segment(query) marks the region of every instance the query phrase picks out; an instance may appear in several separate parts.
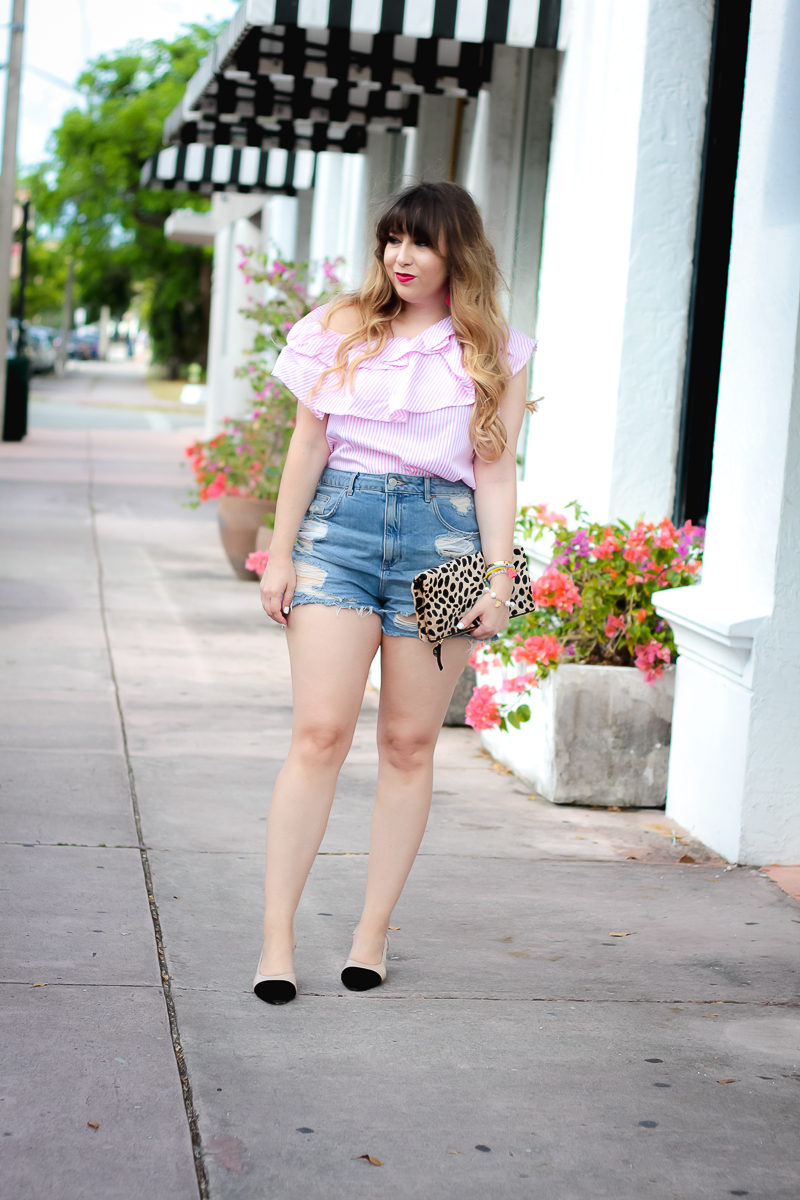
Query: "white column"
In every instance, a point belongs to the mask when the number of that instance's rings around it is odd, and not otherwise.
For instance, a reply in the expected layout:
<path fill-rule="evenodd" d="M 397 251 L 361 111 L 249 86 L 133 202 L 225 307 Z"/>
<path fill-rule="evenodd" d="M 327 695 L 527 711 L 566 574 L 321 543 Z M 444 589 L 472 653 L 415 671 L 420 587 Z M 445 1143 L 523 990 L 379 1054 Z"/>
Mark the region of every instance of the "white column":
<path fill-rule="evenodd" d="M 530 334 L 536 329 L 539 278 L 545 198 L 552 129 L 552 103 L 558 71 L 558 51 L 550 49 L 537 49 L 532 56 L 525 100 L 524 130 L 521 151 L 521 170 L 513 243 L 513 267 L 509 281 L 511 293 L 509 316 L 512 325 Z"/>
<path fill-rule="evenodd" d="M 342 252 L 340 244 L 340 232 L 344 170 L 344 157 L 341 153 L 325 151 L 318 154 L 310 236 L 310 259 L 317 263 L 326 257 L 335 257 Z"/>
<path fill-rule="evenodd" d="M 510 281 L 513 268 L 517 225 L 530 51 L 514 47 L 498 45 L 494 48 L 491 88 L 481 93 L 473 136 L 475 148 L 468 167 L 469 187 L 480 209 L 487 233 L 495 248 L 501 272 Z"/>
<path fill-rule="evenodd" d="M 408 152 L 403 170 L 405 185 L 425 181 L 436 182 L 448 179 L 453 145 L 453 134 L 457 100 L 451 97 L 424 94 L 419 97 L 419 116 L 416 136 L 408 141 Z"/>
<path fill-rule="evenodd" d="M 251 344 L 254 327 L 240 315 L 239 309 L 245 305 L 251 289 L 238 265 L 241 260 L 240 245 L 258 247 L 260 243 L 260 229 L 246 218 L 241 217 L 217 231 L 214 242 L 207 381 L 205 436 L 210 437 L 220 430 L 222 417 L 244 412 L 252 392 L 248 380 L 234 377 L 234 369 L 244 362 L 244 349 Z"/>
<path fill-rule="evenodd" d="M 365 181 L 367 212 L 368 221 L 373 222 L 390 197 L 401 188 L 406 137 L 401 133 L 390 133 L 380 130 L 369 131 L 366 152 L 364 156 L 366 177 Z"/>
<path fill-rule="evenodd" d="M 362 283 L 365 257 L 366 232 L 365 228 L 366 210 L 366 182 L 365 159 L 363 154 L 343 154 L 342 189 L 342 200 L 339 216 L 339 227 L 337 233 L 337 251 L 344 259 L 344 269 L 343 280 L 347 288 L 355 288 Z"/>
<path fill-rule="evenodd" d="M 310 241 L 313 204 L 313 189 L 305 189 L 297 195 L 297 257 L 299 261 L 307 261 L 310 254 Z"/>
<path fill-rule="evenodd" d="M 732 861 L 759 864 L 800 862 L 800 643 L 797 630 L 800 584 L 800 152 L 797 130 L 800 125 L 800 6 L 792 0 L 753 0 L 751 17 L 705 560 L 701 585 L 658 595 L 658 609 L 672 624 L 679 650 L 667 812 L 703 841 Z"/>
<path fill-rule="evenodd" d="M 267 217 L 267 243 L 266 250 L 269 255 L 292 261 L 297 257 L 298 222 L 298 198 L 282 195 L 271 196 L 265 206 Z"/>
<path fill-rule="evenodd" d="M 562 32 L 564 57 L 557 88 L 545 212 L 537 333 L 541 345 L 534 365 L 534 392 L 545 397 L 538 414 L 531 420 L 523 496 L 559 507 L 575 497 L 597 518 L 661 517 L 671 509 L 695 219 L 705 115 L 712 0 L 651 0 L 631 5 L 627 0 L 587 0 L 566 5 Z"/>

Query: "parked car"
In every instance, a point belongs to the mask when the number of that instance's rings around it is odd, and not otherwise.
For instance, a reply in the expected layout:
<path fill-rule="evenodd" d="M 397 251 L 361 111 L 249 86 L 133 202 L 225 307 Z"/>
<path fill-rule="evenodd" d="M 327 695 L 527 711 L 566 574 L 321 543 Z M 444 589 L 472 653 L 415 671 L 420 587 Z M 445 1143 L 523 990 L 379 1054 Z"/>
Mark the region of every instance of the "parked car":
<path fill-rule="evenodd" d="M 15 357 L 17 352 L 17 345 L 19 328 L 19 324 L 16 318 L 9 318 L 7 322 L 7 340 L 6 357 L 11 358 Z"/>
<path fill-rule="evenodd" d="M 26 328 L 25 335 L 25 344 L 26 352 L 30 360 L 30 368 L 32 373 L 46 373 L 55 370 L 57 355 L 57 335 L 55 331 L 43 326 L 31 325 Z"/>
<path fill-rule="evenodd" d="M 99 350 L 99 332 L 95 327 L 86 326 L 69 334 L 68 353 L 70 358 L 85 360 L 98 358 Z"/>

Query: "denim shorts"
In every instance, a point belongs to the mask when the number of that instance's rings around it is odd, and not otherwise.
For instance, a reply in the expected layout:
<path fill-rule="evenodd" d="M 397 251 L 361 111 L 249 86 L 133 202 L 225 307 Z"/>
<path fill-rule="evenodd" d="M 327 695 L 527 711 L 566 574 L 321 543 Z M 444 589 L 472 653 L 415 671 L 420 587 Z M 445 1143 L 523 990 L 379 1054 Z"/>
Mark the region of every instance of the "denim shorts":
<path fill-rule="evenodd" d="M 316 604 L 376 613 L 380 616 L 384 635 L 418 637 L 411 584 L 416 573 L 481 549 L 472 488 L 461 482 L 451 482 L 437 477 L 353 472 L 326 468 L 300 527 L 292 555 L 298 581 L 292 605 Z"/>

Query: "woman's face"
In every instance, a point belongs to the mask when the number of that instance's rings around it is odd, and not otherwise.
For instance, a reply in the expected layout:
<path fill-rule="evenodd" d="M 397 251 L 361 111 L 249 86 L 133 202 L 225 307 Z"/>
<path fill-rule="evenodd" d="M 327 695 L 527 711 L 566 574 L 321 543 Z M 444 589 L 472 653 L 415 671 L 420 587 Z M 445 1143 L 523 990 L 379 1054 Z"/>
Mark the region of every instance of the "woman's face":
<path fill-rule="evenodd" d="M 394 230 L 390 234 L 384 249 L 383 262 L 389 278 L 400 299 L 406 304 L 430 303 L 437 299 L 443 302 L 448 290 L 448 273 L 443 240 L 436 248 L 422 238 L 414 239 L 404 230 Z"/>

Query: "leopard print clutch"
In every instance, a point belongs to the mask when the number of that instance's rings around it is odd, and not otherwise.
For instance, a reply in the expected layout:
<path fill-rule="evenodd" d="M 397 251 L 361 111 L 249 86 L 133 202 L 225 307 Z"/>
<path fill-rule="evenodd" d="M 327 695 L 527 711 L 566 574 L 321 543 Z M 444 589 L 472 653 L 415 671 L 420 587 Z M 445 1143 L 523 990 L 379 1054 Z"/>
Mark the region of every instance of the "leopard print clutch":
<path fill-rule="evenodd" d="M 434 656 L 442 671 L 441 644 L 446 638 L 464 635 L 468 630 L 457 630 L 457 623 L 487 589 L 484 579 L 485 563 L 482 553 L 475 553 L 456 558 L 438 567 L 421 572 L 412 581 L 412 591 L 418 623 L 418 637 L 432 643 Z M 513 551 L 513 565 L 516 572 L 509 613 L 512 618 L 531 612 L 535 607 L 532 595 L 526 555 L 522 547 L 516 546 Z"/>

